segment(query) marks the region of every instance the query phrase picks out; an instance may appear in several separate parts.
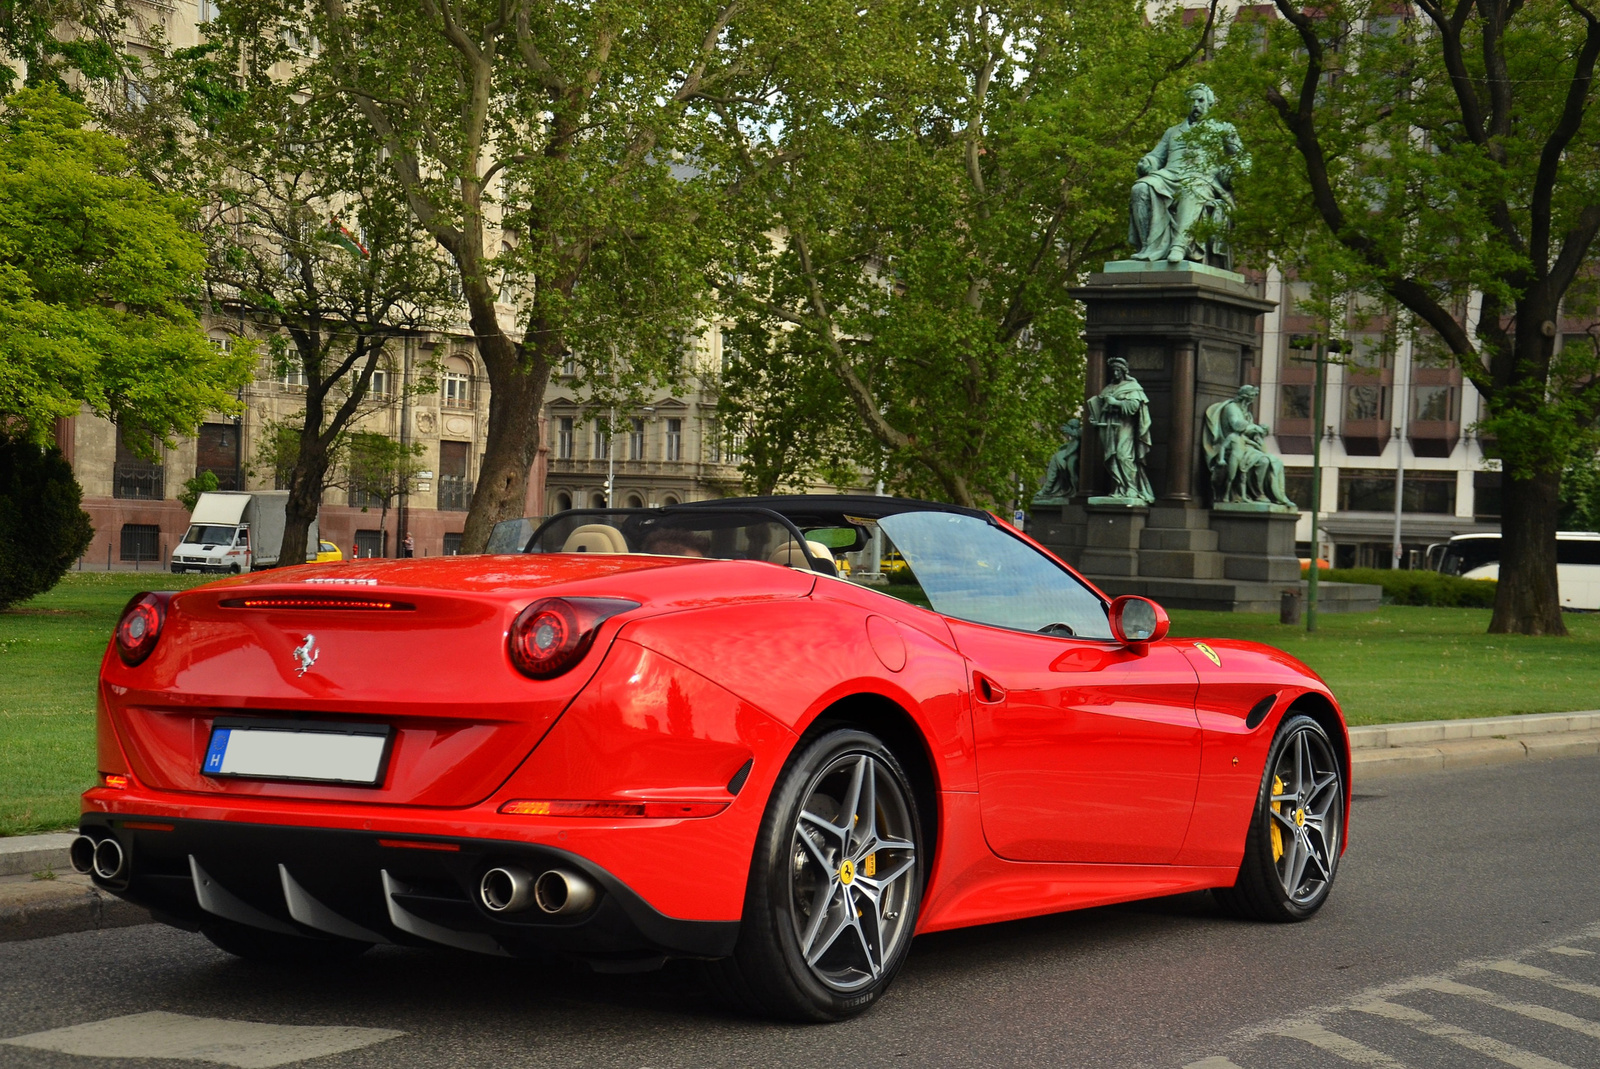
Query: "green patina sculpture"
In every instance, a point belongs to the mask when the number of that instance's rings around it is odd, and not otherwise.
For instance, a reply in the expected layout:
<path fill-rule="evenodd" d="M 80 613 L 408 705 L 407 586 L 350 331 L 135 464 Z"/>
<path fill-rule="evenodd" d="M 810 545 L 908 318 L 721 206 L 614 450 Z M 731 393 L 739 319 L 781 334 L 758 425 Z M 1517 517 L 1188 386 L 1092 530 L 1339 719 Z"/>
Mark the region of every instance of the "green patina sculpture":
<path fill-rule="evenodd" d="M 1098 396 L 1088 399 L 1089 421 L 1098 431 L 1104 462 L 1112 482 L 1112 493 L 1107 496 L 1090 498 L 1090 504 L 1110 504 L 1147 507 L 1155 499 L 1147 474 L 1147 461 L 1152 442 L 1149 399 L 1142 387 L 1130 374 L 1126 360 L 1115 357 L 1106 362 L 1110 380 Z"/>
<path fill-rule="evenodd" d="M 1263 444 L 1268 429 L 1254 421 L 1251 408 L 1260 393 L 1255 386 L 1247 384 L 1239 388 L 1234 398 L 1211 405 L 1206 411 L 1202 442 L 1211 479 L 1214 506 L 1243 505 L 1260 507 L 1268 511 L 1299 511 L 1286 493 L 1283 460 L 1268 452 Z"/>
<path fill-rule="evenodd" d="M 1231 269 L 1231 256 L 1222 237 L 1233 202 L 1231 189 L 1234 173 L 1248 169 L 1249 161 L 1234 125 L 1205 117 L 1216 100 L 1214 92 L 1202 83 L 1188 89 L 1189 112 L 1184 121 L 1169 128 L 1155 147 L 1135 167 L 1139 177 L 1132 186 L 1129 241 L 1136 248 L 1132 260 L 1175 263 L 1188 260 Z M 1212 236 L 1202 243 L 1191 235 L 1193 226 L 1204 219 Z"/>
<path fill-rule="evenodd" d="M 1063 443 L 1049 461 L 1041 486 L 1032 501 L 1033 506 L 1061 505 L 1070 501 L 1078 493 L 1081 420 L 1075 416 L 1060 428 L 1064 439 Z"/>

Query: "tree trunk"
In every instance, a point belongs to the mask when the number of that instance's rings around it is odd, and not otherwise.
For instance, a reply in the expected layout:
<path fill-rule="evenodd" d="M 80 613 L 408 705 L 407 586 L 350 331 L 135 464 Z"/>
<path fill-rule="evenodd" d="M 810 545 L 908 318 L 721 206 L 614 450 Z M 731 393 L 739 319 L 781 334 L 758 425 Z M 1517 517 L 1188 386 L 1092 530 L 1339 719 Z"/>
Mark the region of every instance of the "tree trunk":
<path fill-rule="evenodd" d="M 519 356 L 518 347 L 495 325 L 493 332 L 475 330 L 489 380 L 491 400 L 484 456 L 464 529 L 461 553 L 482 553 L 496 522 L 519 518 L 525 514 L 528 477 L 539 447 L 539 416 L 552 362 L 543 353 L 527 347 Z"/>
<path fill-rule="evenodd" d="M 1559 473 L 1550 473 L 1527 479 L 1508 478 L 1503 485 L 1499 582 L 1489 633 L 1565 636 L 1567 632 L 1561 615 L 1556 556 L 1556 534 L 1559 518 Z"/>
<path fill-rule="evenodd" d="M 327 463 L 326 456 L 313 445 L 309 450 L 303 438 L 300 453 L 290 479 L 289 492 L 279 565 L 284 566 L 304 563 L 309 542 L 309 527 L 318 517 L 323 489 L 325 484 Z"/>

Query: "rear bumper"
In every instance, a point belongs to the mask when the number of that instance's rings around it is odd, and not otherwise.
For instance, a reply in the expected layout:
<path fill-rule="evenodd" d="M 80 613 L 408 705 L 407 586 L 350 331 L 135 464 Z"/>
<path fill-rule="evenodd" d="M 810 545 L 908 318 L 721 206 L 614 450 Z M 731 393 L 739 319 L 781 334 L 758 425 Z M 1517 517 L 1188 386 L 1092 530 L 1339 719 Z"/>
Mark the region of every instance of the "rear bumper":
<path fill-rule="evenodd" d="M 546 845 L 488 839 L 175 818 L 161 815 L 85 813 L 80 830 L 94 838 L 116 837 L 128 861 L 117 880 L 94 879 L 100 887 L 147 908 L 162 921 L 191 929 L 221 919 L 287 933 L 318 936 L 364 931 L 379 941 L 415 946 L 444 945 L 485 953 L 518 956 L 553 952 L 584 960 L 600 969 L 626 970 L 655 964 L 665 957 L 717 958 L 732 954 L 739 922 L 688 920 L 666 917 L 610 872 L 577 854 Z M 599 890 L 594 906 L 576 916 L 551 916 L 534 907 L 514 914 L 493 914 L 478 901 L 477 884 L 487 868 L 515 864 L 534 875 L 555 867 L 585 876 Z"/>

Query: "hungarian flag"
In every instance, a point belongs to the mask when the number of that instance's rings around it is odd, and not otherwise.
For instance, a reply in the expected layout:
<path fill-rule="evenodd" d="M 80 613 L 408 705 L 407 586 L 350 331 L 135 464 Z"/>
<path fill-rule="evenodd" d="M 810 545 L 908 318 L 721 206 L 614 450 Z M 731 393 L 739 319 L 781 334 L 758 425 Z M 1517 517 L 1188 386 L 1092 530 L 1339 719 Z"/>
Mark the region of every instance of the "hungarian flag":
<path fill-rule="evenodd" d="M 356 238 L 354 234 L 341 223 L 338 216 L 334 214 L 329 221 L 328 236 L 330 240 L 341 246 L 354 255 L 364 258 L 369 256 L 369 250 Z"/>

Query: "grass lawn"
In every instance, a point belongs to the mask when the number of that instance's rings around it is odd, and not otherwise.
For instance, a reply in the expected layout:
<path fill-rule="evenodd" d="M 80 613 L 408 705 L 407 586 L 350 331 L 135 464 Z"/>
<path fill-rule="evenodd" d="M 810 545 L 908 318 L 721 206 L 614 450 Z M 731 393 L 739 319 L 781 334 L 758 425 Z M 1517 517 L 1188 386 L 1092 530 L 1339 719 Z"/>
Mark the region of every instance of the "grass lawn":
<path fill-rule="evenodd" d="M 1388 606 L 1375 613 L 1319 614 L 1317 634 L 1278 623 L 1276 615 L 1171 611 L 1173 636 L 1247 639 L 1285 649 L 1317 671 L 1331 687 L 1352 725 L 1544 712 L 1600 709 L 1600 614 L 1564 614 L 1571 637 L 1560 639 L 1485 634 L 1491 611 L 1479 609 Z"/>
<path fill-rule="evenodd" d="M 99 661 L 122 607 L 137 592 L 149 589 L 176 589 L 196 585 L 203 577 L 154 573 L 73 573 L 51 592 L 0 614 L 0 836 L 66 828 L 76 824 L 79 793 L 92 784 L 95 772 L 94 691 Z"/>
<path fill-rule="evenodd" d="M 1567 614 L 1568 640 L 1485 635 L 1489 611 L 1393 606 L 1374 614 L 1321 615 L 1317 635 L 1278 624 L 1274 615 L 1173 611 L 1174 636 L 1243 638 L 1278 646 L 1301 658 L 1328 681 L 1354 724 L 1600 708 L 1600 615 Z M 202 577 L 147 573 L 72 573 L 51 593 L 0 614 L 0 836 L 71 827 L 76 821 L 79 793 L 91 784 L 95 772 L 94 689 L 99 661 L 121 608 L 134 593 L 146 589 L 175 589 L 197 585 Z"/>

